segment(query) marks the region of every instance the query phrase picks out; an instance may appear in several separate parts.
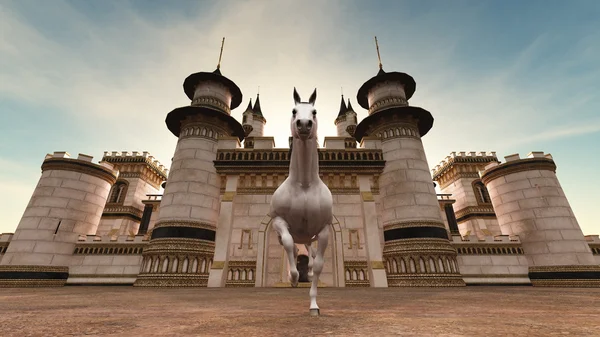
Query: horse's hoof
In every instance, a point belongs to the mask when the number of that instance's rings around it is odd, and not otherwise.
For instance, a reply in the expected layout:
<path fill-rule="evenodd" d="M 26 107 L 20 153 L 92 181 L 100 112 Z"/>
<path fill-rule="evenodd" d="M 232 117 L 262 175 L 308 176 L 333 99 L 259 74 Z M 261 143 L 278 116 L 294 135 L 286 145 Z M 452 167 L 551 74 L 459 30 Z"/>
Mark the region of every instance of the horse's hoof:
<path fill-rule="evenodd" d="M 290 274 L 289 276 L 292 287 L 297 287 L 299 280 L 299 274 L 297 271 L 296 273 L 290 272 Z"/>
<path fill-rule="evenodd" d="M 315 309 L 310 309 L 310 316 L 317 317 L 315 316 L 320 316 L 320 309 L 318 308 L 313 308 Z"/>

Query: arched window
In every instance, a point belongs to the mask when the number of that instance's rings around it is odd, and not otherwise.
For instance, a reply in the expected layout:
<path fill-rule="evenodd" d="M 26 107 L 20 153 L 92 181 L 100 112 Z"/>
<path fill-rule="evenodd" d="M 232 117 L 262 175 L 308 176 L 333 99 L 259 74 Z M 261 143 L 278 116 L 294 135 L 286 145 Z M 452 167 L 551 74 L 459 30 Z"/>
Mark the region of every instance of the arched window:
<path fill-rule="evenodd" d="M 109 195 L 108 203 L 118 203 L 122 204 L 124 202 L 127 191 L 128 184 L 124 181 L 117 181 L 113 186 Z"/>
<path fill-rule="evenodd" d="M 479 180 L 478 180 L 473 183 L 473 186 L 476 198 L 479 204 L 487 204 L 491 203 L 491 200 L 487 189 L 483 183 Z"/>

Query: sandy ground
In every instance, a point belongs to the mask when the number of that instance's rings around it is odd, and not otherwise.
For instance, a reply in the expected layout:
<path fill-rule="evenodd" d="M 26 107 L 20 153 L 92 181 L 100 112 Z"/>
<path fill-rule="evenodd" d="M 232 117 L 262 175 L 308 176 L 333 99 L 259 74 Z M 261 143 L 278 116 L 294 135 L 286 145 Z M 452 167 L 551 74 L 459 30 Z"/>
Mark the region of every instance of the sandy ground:
<path fill-rule="evenodd" d="M 104 287 L 67 286 L 63 288 L 43 289 L 0 289 L 0 336 L 182 336 L 307 336 L 312 335 L 343 336 L 363 335 L 374 336 L 400 335 L 409 336 L 600 336 L 600 289 L 574 289 L 515 287 L 419 288 L 356 289 L 330 288 L 319 289 L 320 317 L 310 317 L 308 289 L 272 288 L 226 288 L 147 289 L 120 286 Z"/>

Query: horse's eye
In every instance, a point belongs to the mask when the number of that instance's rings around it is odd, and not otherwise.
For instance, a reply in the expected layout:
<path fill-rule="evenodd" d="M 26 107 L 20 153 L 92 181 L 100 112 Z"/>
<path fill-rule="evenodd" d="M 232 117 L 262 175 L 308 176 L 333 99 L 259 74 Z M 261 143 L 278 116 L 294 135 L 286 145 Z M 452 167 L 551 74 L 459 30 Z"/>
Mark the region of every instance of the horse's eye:
<path fill-rule="evenodd" d="M 295 109 L 293 109 L 292 114 L 295 116 L 297 112 L 297 110 Z"/>
<path fill-rule="evenodd" d="M 313 110 L 312 114 L 313 112 L 313 116 L 316 116 L 317 112 L 316 110 Z"/>

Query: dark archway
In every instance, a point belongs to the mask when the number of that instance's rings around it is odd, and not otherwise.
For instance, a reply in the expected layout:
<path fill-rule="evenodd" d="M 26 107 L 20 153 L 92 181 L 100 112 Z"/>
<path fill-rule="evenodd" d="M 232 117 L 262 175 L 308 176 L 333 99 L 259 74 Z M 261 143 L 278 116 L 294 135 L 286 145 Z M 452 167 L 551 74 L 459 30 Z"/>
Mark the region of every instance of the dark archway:
<path fill-rule="evenodd" d="M 298 255 L 297 260 L 297 269 L 299 273 L 299 282 L 309 282 L 308 275 L 308 265 L 309 259 L 307 255 Z"/>

